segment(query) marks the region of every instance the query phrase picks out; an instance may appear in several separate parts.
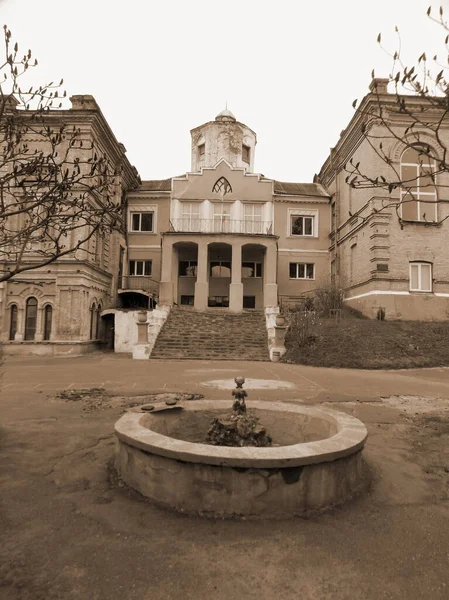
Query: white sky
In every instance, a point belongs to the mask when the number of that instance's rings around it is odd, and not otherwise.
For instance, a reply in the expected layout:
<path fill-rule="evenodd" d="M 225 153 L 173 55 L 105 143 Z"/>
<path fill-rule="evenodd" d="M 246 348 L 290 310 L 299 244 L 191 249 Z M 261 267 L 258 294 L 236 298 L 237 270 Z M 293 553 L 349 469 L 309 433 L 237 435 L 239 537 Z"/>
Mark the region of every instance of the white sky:
<path fill-rule="evenodd" d="M 399 26 L 404 54 L 410 67 L 424 50 L 431 55 L 442 51 L 444 32 L 425 17 L 429 0 L 121 0 L 0 0 L 1 23 L 8 25 L 22 50 L 32 49 L 41 66 L 33 72 L 34 84 L 63 78 L 68 94 L 90 94 L 94 96 L 118 139 L 127 147 L 129 160 L 137 167 L 142 179 L 160 179 L 184 173 L 190 169 L 190 129 L 215 118 L 227 103 L 237 119 L 252 128 L 258 136 L 254 169 L 268 177 L 286 181 L 311 181 L 353 114 L 352 101 L 366 95 L 373 67 L 378 77 L 389 76 L 391 61 L 375 42 L 379 31 L 390 48 L 395 49 L 394 26 Z M 449 20 L 449 0 L 440 0 L 443 5 Z M 433 4 L 435 14 L 440 4 Z"/>

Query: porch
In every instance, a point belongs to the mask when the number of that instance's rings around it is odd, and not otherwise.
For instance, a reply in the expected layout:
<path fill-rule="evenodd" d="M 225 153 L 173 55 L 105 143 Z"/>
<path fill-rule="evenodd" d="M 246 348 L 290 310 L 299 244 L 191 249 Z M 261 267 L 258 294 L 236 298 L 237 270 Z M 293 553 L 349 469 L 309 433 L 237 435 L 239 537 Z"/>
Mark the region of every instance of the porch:
<path fill-rule="evenodd" d="M 271 235 L 261 236 L 255 240 L 253 236 L 237 235 L 221 235 L 219 240 L 215 235 L 188 235 L 184 234 L 166 233 L 163 238 L 162 265 L 162 273 L 160 285 L 160 304 L 192 306 L 199 311 L 205 311 L 209 308 L 217 308 L 239 314 L 245 308 L 262 309 L 267 306 L 277 306 L 276 259 L 276 237 Z"/>

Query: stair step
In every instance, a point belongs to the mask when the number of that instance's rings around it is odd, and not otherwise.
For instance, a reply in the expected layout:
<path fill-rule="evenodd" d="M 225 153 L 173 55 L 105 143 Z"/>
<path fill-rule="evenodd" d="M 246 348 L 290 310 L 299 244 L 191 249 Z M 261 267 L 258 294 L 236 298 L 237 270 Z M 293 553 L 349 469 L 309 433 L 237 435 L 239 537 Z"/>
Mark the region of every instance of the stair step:
<path fill-rule="evenodd" d="M 269 361 L 268 344 L 264 312 L 252 311 L 239 314 L 211 312 L 199 313 L 190 309 L 180 308 L 173 308 L 158 337 L 150 358 L 171 359 L 206 359 L 246 360 Z"/>

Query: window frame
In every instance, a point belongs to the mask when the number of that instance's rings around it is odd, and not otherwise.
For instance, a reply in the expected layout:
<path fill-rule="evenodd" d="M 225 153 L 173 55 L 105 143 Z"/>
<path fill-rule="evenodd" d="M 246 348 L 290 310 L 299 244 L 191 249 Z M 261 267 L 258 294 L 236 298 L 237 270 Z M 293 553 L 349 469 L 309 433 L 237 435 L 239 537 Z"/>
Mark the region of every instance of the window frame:
<path fill-rule="evenodd" d="M 209 260 L 209 278 L 218 279 L 231 279 L 232 275 L 232 262 L 223 260 Z M 214 275 L 212 272 L 213 267 L 219 266 L 221 272 L 221 268 L 229 268 L 229 275 L 223 276 L 225 275 Z"/>
<path fill-rule="evenodd" d="M 319 214 L 318 210 L 307 210 L 289 209 L 288 213 L 287 226 L 287 237 L 296 239 L 313 238 L 318 238 L 319 226 Z M 312 218 L 312 234 L 293 234 L 293 218 Z M 305 228 L 303 224 L 303 229 L 305 232 Z"/>
<path fill-rule="evenodd" d="M 38 310 L 38 301 L 35 296 L 31 296 L 27 298 L 25 306 L 25 316 L 24 339 L 26 341 L 34 341 L 36 337 L 37 330 Z M 30 319 L 32 322 L 33 317 L 30 317 L 29 311 L 30 307 L 35 308 L 34 323 L 34 328 L 28 325 Z M 31 306 L 31 301 L 35 302 Z"/>
<path fill-rule="evenodd" d="M 316 280 L 316 267 L 315 263 L 290 262 L 289 263 L 289 280 L 296 280 L 311 281 Z M 313 270 L 313 277 L 307 277 L 307 267 L 312 266 Z M 291 276 L 291 265 L 296 265 L 296 276 L 294 277 Z M 299 276 L 299 268 L 301 265 L 304 266 L 304 277 Z"/>
<path fill-rule="evenodd" d="M 436 166 L 436 161 L 425 154 L 423 156 L 425 160 L 421 162 L 404 162 L 403 157 L 408 151 L 414 149 L 419 153 L 419 149 L 424 144 L 417 144 L 406 147 L 402 153 L 399 162 L 401 183 L 403 180 L 403 167 L 410 169 L 414 167 L 416 170 L 416 176 L 413 178 L 417 185 L 410 186 L 414 188 L 413 192 L 401 185 L 400 190 L 400 216 L 403 221 L 415 223 L 438 223 L 437 180 L 436 174 L 433 186 L 434 192 L 420 191 L 419 185 L 421 176 L 426 174 L 422 169 L 428 168 L 435 172 Z M 420 218 L 421 214 L 421 201 L 433 197 L 435 201 L 434 206 L 434 219 L 424 219 Z M 404 199 L 410 194 L 413 198 L 410 204 L 416 203 L 416 211 L 418 219 L 403 218 L 403 211 Z M 428 152 L 432 150 L 424 150 Z"/>
<path fill-rule="evenodd" d="M 262 262 L 256 261 L 242 261 L 242 279 L 262 279 L 263 274 L 262 267 Z M 243 275 L 243 270 L 245 266 L 246 265 L 253 265 L 250 267 L 246 267 L 247 268 L 252 268 L 253 270 L 254 275 L 246 276 Z M 261 274 L 256 274 L 259 272 Z"/>
<path fill-rule="evenodd" d="M 157 233 L 157 205 L 148 205 L 139 204 L 135 205 L 128 206 L 128 231 L 130 234 L 145 235 L 153 235 Z M 148 231 L 139 229 L 133 229 L 133 215 L 141 215 L 147 213 L 152 213 L 152 230 Z M 139 222 L 139 227 L 141 224 L 141 216 Z"/>
<path fill-rule="evenodd" d="M 197 277 L 198 260 L 179 260 L 178 265 L 178 277 Z M 181 275 L 180 270 L 181 263 L 188 263 L 188 265 L 186 270 L 190 269 L 194 269 L 193 273 L 195 274 L 191 275 Z"/>
<path fill-rule="evenodd" d="M 433 263 L 424 261 L 410 261 L 409 264 L 409 292 L 429 293 L 433 293 Z M 429 267 L 430 271 L 430 275 L 429 279 L 430 283 L 430 289 L 422 289 L 422 267 Z M 418 270 L 418 288 L 412 288 L 412 268 L 417 266 Z"/>
<path fill-rule="evenodd" d="M 46 304 L 43 308 L 43 331 L 42 329 L 43 337 L 43 341 L 50 341 L 51 337 L 52 330 L 53 314 L 53 306 L 50 304 Z M 48 318 L 48 314 L 51 316 Z"/>
<path fill-rule="evenodd" d="M 17 333 L 18 327 L 18 306 L 15 302 L 9 306 L 9 328 L 8 337 L 9 341 L 14 341 Z"/>
<path fill-rule="evenodd" d="M 132 277 L 151 277 L 152 273 L 152 259 L 128 259 L 128 275 Z M 137 263 L 142 263 L 142 274 L 137 274 Z M 149 263 L 149 274 L 146 273 L 146 263 Z M 134 263 L 134 273 L 131 273 L 131 263 Z"/>
<path fill-rule="evenodd" d="M 242 143 L 242 162 L 244 162 L 249 165 L 250 165 L 251 157 L 251 147 L 246 144 Z M 245 156 L 246 154 L 247 159 L 246 161 Z"/>

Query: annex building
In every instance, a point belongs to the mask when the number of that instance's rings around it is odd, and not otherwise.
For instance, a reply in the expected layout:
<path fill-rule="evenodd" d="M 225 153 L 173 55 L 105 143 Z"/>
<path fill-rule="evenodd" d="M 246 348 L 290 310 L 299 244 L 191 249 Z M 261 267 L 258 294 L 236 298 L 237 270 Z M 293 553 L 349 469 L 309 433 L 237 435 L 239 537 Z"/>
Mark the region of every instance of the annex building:
<path fill-rule="evenodd" d="M 388 139 L 383 150 L 391 155 L 396 169 L 418 181 L 414 195 L 399 188 L 390 191 L 363 187 L 356 190 L 347 183 L 346 165 L 350 159 L 366 164 L 373 174 L 386 168 L 366 139 L 363 115 L 356 114 L 342 134 L 313 183 L 282 182 L 254 172 L 257 134 L 227 110 L 191 131 L 191 166 L 187 173 L 164 180 L 141 181 L 127 159 L 124 146 L 118 142 L 92 96 L 74 96 L 70 111 L 61 111 L 67 119 L 76 119 L 122 169 L 116 197 L 126 197 L 125 232 L 111 234 L 109 239 L 91 239 L 89 252 L 68 256 L 43 269 L 31 270 L 0 285 L 1 339 L 3 350 L 9 353 L 84 353 L 94 348 L 102 340 L 112 347 L 117 312 L 154 307 L 186 307 L 197 313 L 215 311 L 226 313 L 272 310 L 280 305 L 299 303 L 318 287 L 332 283 L 345 290 L 345 302 L 371 318 L 446 320 L 449 307 L 449 263 L 446 248 L 449 208 L 438 193 L 438 185 L 447 186 L 446 174 L 430 179 L 421 171 L 433 165 L 422 163 L 419 144 L 405 145 L 395 138 Z M 391 127 L 404 131 L 408 117 L 395 111 L 394 100 L 387 92 L 386 80 L 374 80 L 369 93 L 364 99 L 365 106 L 380 100 L 390 110 Z M 438 145 L 423 131 L 424 143 Z M 406 202 L 397 208 L 406 193 Z"/>

